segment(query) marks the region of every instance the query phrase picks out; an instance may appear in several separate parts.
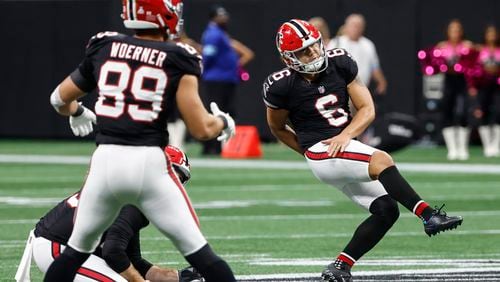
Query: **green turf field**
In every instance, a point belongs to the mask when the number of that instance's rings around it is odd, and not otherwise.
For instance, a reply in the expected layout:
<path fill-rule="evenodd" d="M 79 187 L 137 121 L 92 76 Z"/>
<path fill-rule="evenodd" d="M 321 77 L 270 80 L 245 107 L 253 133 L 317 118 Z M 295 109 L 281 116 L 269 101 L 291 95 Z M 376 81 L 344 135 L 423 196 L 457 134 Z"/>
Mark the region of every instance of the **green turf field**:
<path fill-rule="evenodd" d="M 356 227 L 367 215 L 336 190 L 317 181 L 307 169 L 242 168 L 229 165 L 218 168 L 192 166 L 192 179 L 186 187 L 201 219 L 202 230 L 215 250 L 228 261 L 237 275 L 243 277 L 260 274 L 320 273 L 323 267 L 342 250 Z M 422 223 L 401 206 L 401 217 L 382 242 L 359 262 L 352 272 L 387 270 L 457 269 L 470 266 L 472 261 L 481 267 L 500 268 L 500 174 L 428 173 L 402 171 L 421 196 L 433 205 L 445 203 L 448 213 L 464 215 L 464 223 L 459 229 L 430 238 L 424 234 Z M 61 199 L 78 190 L 88 166 L 81 164 L 66 165 L 60 164 L 12 163 L 0 162 L 0 241 L 4 249 L 0 252 L 0 280 L 12 281 L 23 250 L 26 237 L 36 220 Z M 0 155 L 39 155 L 90 156 L 93 149 L 93 143 L 5 140 L 0 142 Z M 156 264 L 180 268 L 186 265 L 182 258 L 162 235 L 151 226 L 142 231 L 142 248 L 144 257 Z M 393 155 L 397 161 L 408 163 L 447 163 L 444 148 L 412 148 Z M 278 160 L 303 163 L 301 157 L 280 145 L 264 145 L 265 160 Z M 500 159 L 483 159 L 479 147 L 471 150 L 472 158 L 465 164 L 481 164 L 500 165 Z M 187 151 L 191 159 L 199 159 L 199 145 L 189 145 Z M 32 271 L 33 281 L 41 281 L 41 274 L 34 265 Z"/>

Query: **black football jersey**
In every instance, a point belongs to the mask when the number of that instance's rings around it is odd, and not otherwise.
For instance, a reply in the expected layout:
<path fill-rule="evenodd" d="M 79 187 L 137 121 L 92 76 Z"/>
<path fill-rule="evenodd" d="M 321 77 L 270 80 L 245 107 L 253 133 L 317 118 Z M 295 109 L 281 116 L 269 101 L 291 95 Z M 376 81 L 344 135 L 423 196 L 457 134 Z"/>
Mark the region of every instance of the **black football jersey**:
<path fill-rule="evenodd" d="M 182 76 L 186 74 L 201 76 L 201 57 L 194 48 L 184 43 L 164 42 L 145 40 L 113 32 L 102 32 L 91 38 L 87 47 L 85 57 L 77 69 L 70 76 L 78 87 L 84 91 L 89 92 L 95 89 L 99 95 L 94 110 L 97 116 L 96 137 L 97 144 L 113 144 L 147 146 L 165 146 L 168 140 L 167 123 L 167 118 L 175 107 L 175 98 L 179 82 Z"/>
<path fill-rule="evenodd" d="M 34 233 L 38 237 L 43 237 L 49 240 L 57 242 L 66 245 L 73 229 L 74 214 L 79 200 L 80 192 L 77 192 L 59 203 L 44 216 L 39 221 L 36 225 Z M 101 243 L 108 239 L 120 238 L 120 240 L 128 240 L 127 253 L 130 256 L 138 254 L 128 253 L 129 250 L 140 250 L 138 237 L 140 229 L 146 227 L 149 223 L 146 217 L 134 206 L 130 205 L 126 205 L 121 209 L 117 218 L 104 234 L 101 239 Z M 100 248 L 98 248 L 95 254 L 100 255 Z"/>
<path fill-rule="evenodd" d="M 326 50 L 328 58 L 328 66 L 325 71 L 321 72 L 315 81 L 309 82 L 299 73 L 288 68 L 283 69 L 268 76 L 263 85 L 263 98 L 266 106 L 275 109 L 284 109 L 289 111 L 289 121 L 297 135 L 299 143 L 304 150 L 320 141 L 338 135 L 350 122 L 352 118 L 348 107 L 349 97 L 346 86 L 356 78 L 358 70 L 356 63 L 347 51 L 339 49 Z"/>

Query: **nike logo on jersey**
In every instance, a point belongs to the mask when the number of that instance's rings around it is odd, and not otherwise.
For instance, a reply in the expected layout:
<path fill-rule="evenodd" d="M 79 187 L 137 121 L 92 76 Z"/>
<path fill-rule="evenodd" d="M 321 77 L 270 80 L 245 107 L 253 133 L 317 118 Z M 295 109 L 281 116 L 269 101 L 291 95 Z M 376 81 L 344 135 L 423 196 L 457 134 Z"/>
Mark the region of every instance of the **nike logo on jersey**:
<path fill-rule="evenodd" d="M 159 67 L 162 67 L 163 63 L 167 56 L 168 55 L 164 52 L 156 49 L 143 47 L 125 43 L 119 42 L 113 42 L 111 49 L 110 57 L 115 58 L 136 60 L 137 61 L 145 63 Z"/>

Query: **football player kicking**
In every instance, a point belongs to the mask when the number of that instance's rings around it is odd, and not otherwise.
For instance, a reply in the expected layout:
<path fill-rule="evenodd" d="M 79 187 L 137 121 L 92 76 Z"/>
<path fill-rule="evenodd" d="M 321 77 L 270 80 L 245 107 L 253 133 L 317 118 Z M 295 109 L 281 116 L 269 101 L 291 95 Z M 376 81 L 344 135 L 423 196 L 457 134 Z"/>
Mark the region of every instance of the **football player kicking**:
<path fill-rule="evenodd" d="M 197 271 L 191 267 L 186 268 L 180 271 L 161 267 L 154 265 L 142 258 L 140 244 L 140 230 L 150 223 L 138 208 L 131 205 L 126 205 L 121 210 L 116 220 L 106 231 L 102 237 L 98 247 L 77 272 L 74 281 L 97 281 L 108 282 L 113 281 L 124 282 L 133 277 L 132 272 L 136 271 L 146 280 L 153 282 L 157 281 L 168 282 L 200 282 L 204 280 Z M 64 250 L 73 229 L 73 219 L 80 195 L 79 191 L 61 202 L 40 219 L 32 233 L 26 248 L 32 248 L 24 252 L 29 256 L 32 255 L 36 264 L 41 271 L 45 273 L 51 263 Z M 170 159 L 179 180 L 184 184 L 190 179 L 190 168 L 188 160 L 184 152 L 173 146 L 167 146 L 164 151 Z M 22 258 L 28 263 L 21 263 L 16 276 L 19 281 L 27 281 L 23 277 L 29 277 L 30 264 L 31 258 Z"/>
<path fill-rule="evenodd" d="M 398 202 L 423 220 L 425 233 L 431 236 L 443 231 L 455 228 L 462 223 L 462 216 L 448 216 L 440 209 L 433 209 L 425 202 L 419 196 L 400 174 L 389 154 L 354 140 L 375 118 L 374 106 L 368 89 L 357 77 L 357 65 L 344 49 L 325 50 L 320 33 L 306 21 L 294 19 L 281 25 L 276 37 L 277 48 L 287 68 L 272 74 L 265 81 L 263 87 L 263 98 L 267 107 L 267 121 L 272 132 L 281 141 L 297 152 L 304 155 L 314 175 L 320 180 L 338 188 L 354 202 L 369 211 L 371 215 L 359 225 L 350 241 L 334 262 L 327 266 L 322 275 L 323 281 L 352 281 L 350 270 L 354 263 L 378 243 L 399 217 Z M 358 112 L 352 117 L 348 105 L 349 98 Z"/>
<path fill-rule="evenodd" d="M 94 122 L 97 128 L 96 141 L 98 146 L 93 153 L 87 178 L 81 191 L 73 230 L 64 251 L 52 262 L 45 275 L 45 281 L 58 282 L 72 281 L 81 265 L 95 250 L 103 233 L 114 221 L 122 207 L 128 204 L 136 206 L 154 226 L 169 238 L 189 263 L 209 282 L 234 282 L 235 278 L 229 265 L 213 252 L 200 230 L 197 216 L 183 187 L 173 170 L 171 162 L 162 151 L 168 138 L 167 117 L 176 104 L 193 138 L 204 140 L 217 138 L 222 141 L 229 139 L 234 133 L 234 120 L 226 113 L 219 110 L 216 104 L 211 105 L 212 115 L 204 107 L 198 94 L 198 78 L 201 72 L 200 63 L 201 58 L 191 46 L 171 41 L 169 37 L 179 35 L 182 10 L 181 0 L 123 0 L 123 17 L 125 27 L 134 31 L 134 37 L 113 32 L 102 32 L 91 38 L 81 64 L 52 93 L 50 100 L 56 111 L 65 116 L 70 116 L 70 125 L 76 135 L 82 136 L 92 132 Z M 93 112 L 77 103 L 77 99 L 95 89 L 99 95 Z M 138 282 L 144 279 L 136 272 Z"/>

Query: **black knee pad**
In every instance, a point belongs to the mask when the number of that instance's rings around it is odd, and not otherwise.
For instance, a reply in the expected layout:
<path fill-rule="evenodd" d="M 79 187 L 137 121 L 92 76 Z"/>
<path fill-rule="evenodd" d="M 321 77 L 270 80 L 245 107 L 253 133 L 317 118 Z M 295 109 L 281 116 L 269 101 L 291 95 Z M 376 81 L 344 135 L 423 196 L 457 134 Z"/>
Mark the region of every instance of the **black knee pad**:
<path fill-rule="evenodd" d="M 374 200 L 370 206 L 369 210 L 373 215 L 378 216 L 384 219 L 387 223 L 393 224 L 399 217 L 399 210 L 397 202 L 388 195 L 384 195 Z"/>

